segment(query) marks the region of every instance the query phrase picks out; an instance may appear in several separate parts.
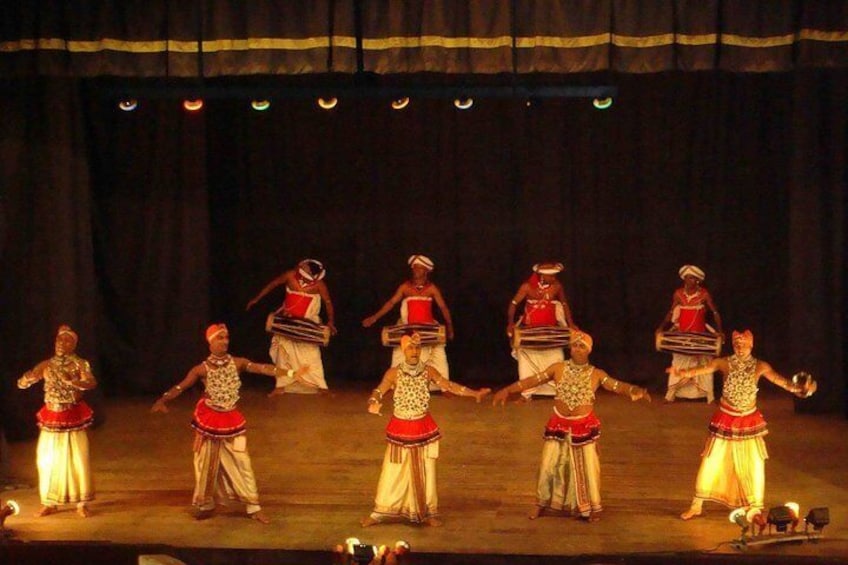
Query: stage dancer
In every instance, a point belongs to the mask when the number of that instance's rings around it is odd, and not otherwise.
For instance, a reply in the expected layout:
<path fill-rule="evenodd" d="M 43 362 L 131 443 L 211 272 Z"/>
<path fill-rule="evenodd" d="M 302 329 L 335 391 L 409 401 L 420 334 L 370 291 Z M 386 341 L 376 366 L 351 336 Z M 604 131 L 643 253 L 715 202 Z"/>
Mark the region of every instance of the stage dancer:
<path fill-rule="evenodd" d="M 436 484 L 436 463 L 439 453 L 440 431 L 429 411 L 429 383 L 458 396 L 472 397 L 478 402 L 491 391 L 487 388 L 475 390 L 443 378 L 437 369 L 424 363 L 421 358 L 420 335 L 414 334 L 402 336 L 400 348 L 404 355 L 404 361 L 389 369 L 368 400 L 368 412 L 379 416 L 385 394 L 393 389 L 393 414 L 386 429 L 387 444 L 376 494 L 374 510 L 370 515 L 361 520 L 361 526 L 367 527 L 381 522 L 403 520 L 433 526 L 441 525 L 438 515 L 438 500 Z"/>
<path fill-rule="evenodd" d="M 229 499 L 236 499 L 244 503 L 249 517 L 265 524 L 270 522 L 260 507 L 257 487 L 246 442 L 246 420 L 237 407 L 241 385 L 240 372 L 262 374 L 277 379 L 283 371 L 274 365 L 256 363 L 244 358 L 229 355 L 229 333 L 225 324 L 213 324 L 205 331 L 210 354 L 203 362 L 190 369 L 185 378 L 157 399 L 152 408 L 153 412 L 168 412 L 166 404 L 201 380 L 205 389 L 203 396 L 196 404 L 191 425 L 195 430 L 194 453 L 195 484 L 193 499 L 196 520 L 210 518 L 217 502 L 222 503 Z M 301 381 L 310 369 L 305 365 L 296 370 L 286 369 L 287 378 Z"/>
<path fill-rule="evenodd" d="M 334 310 L 327 285 L 324 281 L 326 271 L 322 263 L 313 259 L 304 259 L 297 264 L 296 268 L 286 271 L 267 284 L 247 305 L 248 310 L 274 289 L 285 284 L 286 294 L 283 304 L 275 313 L 288 317 L 305 320 L 317 324 L 321 323 L 320 312 L 323 304 L 327 327 L 332 335 L 336 335 L 335 318 Z M 307 365 L 311 368 L 301 381 L 295 381 L 283 375 L 278 381 L 272 395 L 286 392 L 295 393 L 313 393 L 327 390 L 320 348 L 318 344 L 295 340 L 276 333 L 272 338 L 269 353 L 276 366 L 282 370 L 297 370 Z"/>
<path fill-rule="evenodd" d="M 371 326 L 400 303 L 400 317 L 398 323 L 403 325 L 410 324 L 434 325 L 438 323 L 433 314 L 431 303 L 435 302 L 441 313 L 445 327 L 445 336 L 447 340 L 452 340 L 454 336 L 453 325 L 450 312 L 439 288 L 430 279 L 430 275 L 434 268 L 433 260 L 423 255 L 417 254 L 409 257 L 407 262 L 411 270 L 411 278 L 400 285 L 390 299 L 374 314 L 362 320 L 363 327 L 367 328 Z M 425 364 L 434 367 L 444 379 L 450 380 L 449 367 L 444 345 L 427 345 L 422 347 L 421 359 Z M 404 354 L 401 347 L 395 347 L 392 352 L 391 367 L 396 366 L 404 360 Z M 435 385 L 431 385 L 431 391 L 438 390 Z"/>
<path fill-rule="evenodd" d="M 680 515 L 684 521 L 702 515 L 704 501 L 709 500 L 721 503 L 731 508 L 762 509 L 764 504 L 765 461 L 768 457 L 764 437 L 767 433 L 766 423 L 756 404 L 758 381 L 762 377 L 801 398 L 807 398 L 815 392 L 817 385 L 811 378 L 788 379 L 780 375 L 767 363 L 752 357 L 753 337 L 751 331 L 732 333 L 733 355 L 714 359 L 703 366 L 685 369 L 671 367 L 666 371 L 682 379 L 694 378 L 701 374 L 719 371 L 724 375 L 722 393 L 718 407 L 709 425 L 709 432 L 695 484 L 695 495 L 689 508 Z"/>
<path fill-rule="evenodd" d="M 612 378 L 604 371 L 589 364 L 589 356 L 593 347 L 593 339 L 587 334 L 575 329 L 570 336 L 570 359 L 550 366 L 533 377 L 520 380 L 498 391 L 493 398 L 493 405 L 505 405 L 510 395 L 552 380 L 556 391 L 553 412 L 545 427 L 543 449 L 537 484 L 537 504 L 528 516 L 532 521 L 550 510 L 560 512 L 568 510 L 574 516 L 587 521 L 597 521 L 602 510 L 600 491 L 600 462 L 596 444 L 600 435 L 600 423 L 593 410 L 597 387 L 629 397 L 633 401 L 644 399 L 650 402 L 651 398 L 646 389 Z"/>
<path fill-rule="evenodd" d="M 673 294 L 671 307 L 663 320 L 657 328 L 656 333 L 662 333 L 670 326 L 672 331 L 688 333 L 714 333 L 723 341 L 724 337 L 721 318 L 709 292 L 703 285 L 705 278 L 705 271 L 694 265 L 683 265 L 678 272 L 684 286 L 677 289 Z M 675 398 L 694 399 L 706 398 L 707 404 L 714 401 L 713 373 L 704 373 L 693 379 L 682 380 L 673 374 L 669 374 L 667 392 L 665 396 L 665 402 L 673 402 Z M 680 353 L 672 353 L 672 366 L 681 369 L 704 365 L 713 357 L 707 355 L 691 355 Z M 715 328 L 707 324 L 706 317 L 707 310 L 711 313 Z"/>
<path fill-rule="evenodd" d="M 520 329 L 546 327 L 559 327 L 576 329 L 563 287 L 555 276 L 564 269 L 562 263 L 542 263 L 532 266 L 533 274 L 521 285 L 508 306 L 506 331 L 509 338 L 513 338 L 516 325 L 515 319 L 516 307 L 524 301 L 524 312 L 516 326 Z M 534 376 L 553 364 L 564 361 L 563 345 L 557 345 L 546 348 L 529 348 L 523 347 L 513 348 L 512 355 L 518 362 L 518 380 L 526 379 Z M 554 396 L 555 392 L 551 382 L 541 386 L 527 388 L 521 394 L 525 401 L 535 394 L 541 396 Z"/>
<path fill-rule="evenodd" d="M 93 424 L 93 411 L 82 398 L 83 392 L 95 388 L 97 384 L 88 361 L 76 355 L 78 336 L 68 325 L 61 325 L 58 330 L 54 345 L 54 356 L 40 363 L 18 379 L 17 386 L 21 389 L 26 389 L 43 380 L 44 404 L 36 416 L 40 431 L 36 453 L 39 483 L 39 493 L 41 505 L 35 516 L 44 516 L 57 512 L 61 504 L 75 504 L 77 513 L 81 517 L 89 517 L 91 512 L 86 504 L 94 499 L 95 493 L 90 462 L 89 443 L 86 430 Z"/>

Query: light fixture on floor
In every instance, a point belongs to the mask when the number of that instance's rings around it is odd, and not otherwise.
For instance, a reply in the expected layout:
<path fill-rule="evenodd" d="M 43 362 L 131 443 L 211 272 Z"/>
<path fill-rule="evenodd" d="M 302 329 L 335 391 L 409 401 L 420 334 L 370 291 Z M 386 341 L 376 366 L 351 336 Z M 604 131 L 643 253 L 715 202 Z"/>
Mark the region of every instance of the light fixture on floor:
<path fill-rule="evenodd" d="M 470 109 L 474 103 L 474 99 L 469 97 L 464 97 L 460 98 L 456 98 L 454 101 L 454 105 L 457 109 L 464 110 Z"/>
<path fill-rule="evenodd" d="M 316 100 L 319 107 L 325 110 L 330 110 L 336 107 L 338 103 L 338 99 L 336 97 L 324 98 L 320 97 Z"/>
<path fill-rule="evenodd" d="M 799 508 L 796 503 L 788 503 L 784 505 L 771 508 L 768 513 L 767 518 L 767 523 L 769 526 L 769 533 L 771 533 L 771 526 L 774 526 L 778 533 L 786 533 L 791 525 L 791 533 L 795 531 L 799 520 L 797 515 Z"/>
<path fill-rule="evenodd" d="M 188 99 L 183 101 L 183 107 L 186 111 L 193 112 L 199 111 L 204 107 L 204 103 L 203 99 Z"/>
<path fill-rule="evenodd" d="M 603 98 L 597 98 L 593 99 L 593 106 L 597 109 L 601 110 L 605 110 L 609 108 L 613 105 L 613 97 L 605 97 Z"/>
<path fill-rule="evenodd" d="M 405 108 L 409 105 L 410 101 L 410 97 L 402 97 L 396 99 L 391 102 L 391 108 L 397 110 L 401 110 Z"/>
<path fill-rule="evenodd" d="M 19 514 L 20 508 L 16 501 L 12 500 L 7 500 L 5 504 L 0 509 L 0 531 L 6 532 L 5 523 L 6 519 L 10 516 Z"/>
<path fill-rule="evenodd" d="M 809 510 L 805 518 L 805 532 L 807 532 L 807 527 L 812 525 L 814 532 L 821 532 L 825 526 L 829 524 L 829 508 L 825 507 L 817 507 Z"/>

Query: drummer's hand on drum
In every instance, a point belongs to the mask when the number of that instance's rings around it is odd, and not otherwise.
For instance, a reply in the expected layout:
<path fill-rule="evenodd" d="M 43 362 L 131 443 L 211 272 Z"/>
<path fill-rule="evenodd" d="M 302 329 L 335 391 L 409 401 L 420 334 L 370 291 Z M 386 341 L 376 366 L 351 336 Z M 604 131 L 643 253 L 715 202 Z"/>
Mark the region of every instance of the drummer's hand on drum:
<path fill-rule="evenodd" d="M 509 323 L 506 329 L 506 333 L 509 338 L 513 338 L 515 325 L 514 323 Z"/>
<path fill-rule="evenodd" d="M 499 406 L 497 405 L 505 406 L 509 395 L 508 387 L 504 387 L 498 391 L 494 394 L 492 402 L 493 406 Z"/>
<path fill-rule="evenodd" d="M 490 392 L 491 394 L 491 389 L 489 388 L 482 388 L 477 390 L 476 390 L 473 395 L 477 403 L 480 403 L 482 399 L 486 397 Z"/>
<path fill-rule="evenodd" d="M 331 333 L 331 335 L 337 335 L 338 332 L 336 327 L 333 322 L 327 322 L 326 326 L 328 327 Z"/>
<path fill-rule="evenodd" d="M 446 336 L 447 340 L 453 340 L 454 338 L 454 333 L 453 326 L 447 326 L 446 329 Z"/>

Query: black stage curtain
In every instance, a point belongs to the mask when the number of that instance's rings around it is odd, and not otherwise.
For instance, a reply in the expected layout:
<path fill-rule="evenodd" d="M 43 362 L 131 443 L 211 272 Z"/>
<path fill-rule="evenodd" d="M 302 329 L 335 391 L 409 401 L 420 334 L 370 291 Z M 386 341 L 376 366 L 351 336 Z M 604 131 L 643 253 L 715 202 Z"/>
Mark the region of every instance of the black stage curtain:
<path fill-rule="evenodd" d="M 247 313 L 244 305 L 268 280 L 303 257 L 316 257 L 326 263 L 341 333 L 324 352 L 330 387 L 354 380 L 377 381 L 388 364 L 389 351 L 379 345 L 379 329 L 363 330 L 359 321 L 377 309 L 407 275 L 406 257 L 421 252 L 435 259 L 434 280 L 440 285 L 455 319 L 457 339 L 448 347 L 452 379 L 500 386 L 516 378 L 504 332 L 507 303 L 535 261 L 562 260 L 567 267 L 563 279 L 577 323 L 596 337 L 595 362 L 619 377 L 662 390 L 668 356 L 653 351 L 653 330 L 667 310 L 681 264 L 701 265 L 728 330 L 750 328 L 756 336 L 755 353 L 786 374 L 805 369 L 820 380 L 820 394 L 797 405 L 803 410 L 830 411 L 844 408 L 844 251 L 848 72 L 820 70 L 785 74 L 674 73 L 618 77 L 619 96 L 611 109 L 598 112 L 585 100 L 481 100 L 465 113 L 439 100 L 416 100 L 402 113 L 375 99 L 342 100 L 333 111 L 322 111 L 307 100 L 276 101 L 267 112 L 253 112 L 245 100 L 213 99 L 197 114 L 184 113 L 176 100 L 143 100 L 136 112 L 119 112 L 111 99 L 100 98 L 98 81 L 53 79 L 10 80 L 0 83 L 0 169 L 3 173 L 1 250 L 4 268 L 0 332 L 4 345 L 3 389 L 7 418 L 32 426 L 18 399 L 37 404 L 39 394 L 14 392 L 14 379 L 50 352 L 56 327 L 65 321 L 80 330 L 80 352 L 92 360 L 106 394 L 159 393 L 205 355 L 203 327 L 214 320 L 231 325 L 233 352 L 259 360 L 268 359 L 264 319 L 283 299 L 279 290 Z M 378 323 L 394 324 L 395 312 Z"/>
<path fill-rule="evenodd" d="M 848 65 L 848 4 L 815 0 L 677 0 L 668 2 L 625 0 L 407 0 L 399 3 L 382 0 L 253 0 L 249 2 L 141 0 L 90 2 L 79 0 L 41 0 L 37 2 L 5 2 L 0 9 L 0 74 L 40 74 L 71 76 L 178 77 L 371 72 L 382 74 L 429 72 L 453 74 L 558 73 L 610 71 L 634 73 L 686 70 L 722 70 L 738 72 L 786 71 L 806 67 L 843 67 Z"/>

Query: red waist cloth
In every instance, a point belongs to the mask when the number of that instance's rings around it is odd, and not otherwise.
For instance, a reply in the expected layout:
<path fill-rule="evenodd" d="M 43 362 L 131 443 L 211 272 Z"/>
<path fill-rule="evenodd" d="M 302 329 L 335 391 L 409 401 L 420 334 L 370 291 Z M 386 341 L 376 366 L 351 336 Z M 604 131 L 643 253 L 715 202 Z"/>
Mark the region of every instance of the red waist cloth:
<path fill-rule="evenodd" d="M 549 326 L 555 326 L 558 324 L 556 316 L 556 303 L 546 300 L 539 300 L 537 301 L 527 301 L 523 318 L 523 325 L 528 327 Z"/>
<path fill-rule="evenodd" d="M 192 418 L 191 426 L 201 434 L 213 438 L 228 438 L 240 435 L 246 433 L 246 420 L 239 410 L 235 409 L 225 410 L 217 410 L 212 408 L 206 404 L 205 398 L 201 398 L 197 404 Z"/>
<path fill-rule="evenodd" d="M 600 435 L 601 423 L 593 412 L 579 418 L 564 418 L 554 412 L 546 424 L 544 435 L 544 439 L 549 440 L 565 441 L 571 435 L 571 444 L 577 446 L 583 445 L 597 441 Z"/>
<path fill-rule="evenodd" d="M 436 322 L 432 312 L 432 299 L 429 297 L 409 297 L 406 302 L 407 314 L 407 324 L 435 324 Z"/>
<path fill-rule="evenodd" d="M 702 307 L 697 309 L 682 307 L 679 312 L 678 325 L 679 329 L 684 332 L 693 332 L 704 333 L 706 330 L 706 322 L 705 318 L 706 310 Z"/>
<path fill-rule="evenodd" d="M 709 431 L 713 436 L 729 440 L 741 440 L 764 436 L 768 433 L 766 421 L 760 411 L 755 408 L 742 412 L 738 411 L 722 399 L 719 408 L 714 414 L 709 425 Z"/>
<path fill-rule="evenodd" d="M 283 312 L 286 315 L 295 318 L 305 318 L 309 308 L 315 298 L 311 295 L 299 294 L 298 293 L 288 292 L 285 297 L 285 299 L 282 307 L 279 311 Z"/>
<path fill-rule="evenodd" d="M 80 401 L 61 411 L 56 411 L 50 410 L 45 404 L 36 414 L 38 426 L 44 430 L 56 432 L 81 430 L 91 426 L 93 422 L 93 411 L 84 401 Z"/>
<path fill-rule="evenodd" d="M 441 433 L 435 421 L 429 413 L 421 418 L 413 420 L 405 420 L 392 416 L 387 426 L 386 431 L 387 442 L 407 447 L 422 446 L 441 439 Z"/>

